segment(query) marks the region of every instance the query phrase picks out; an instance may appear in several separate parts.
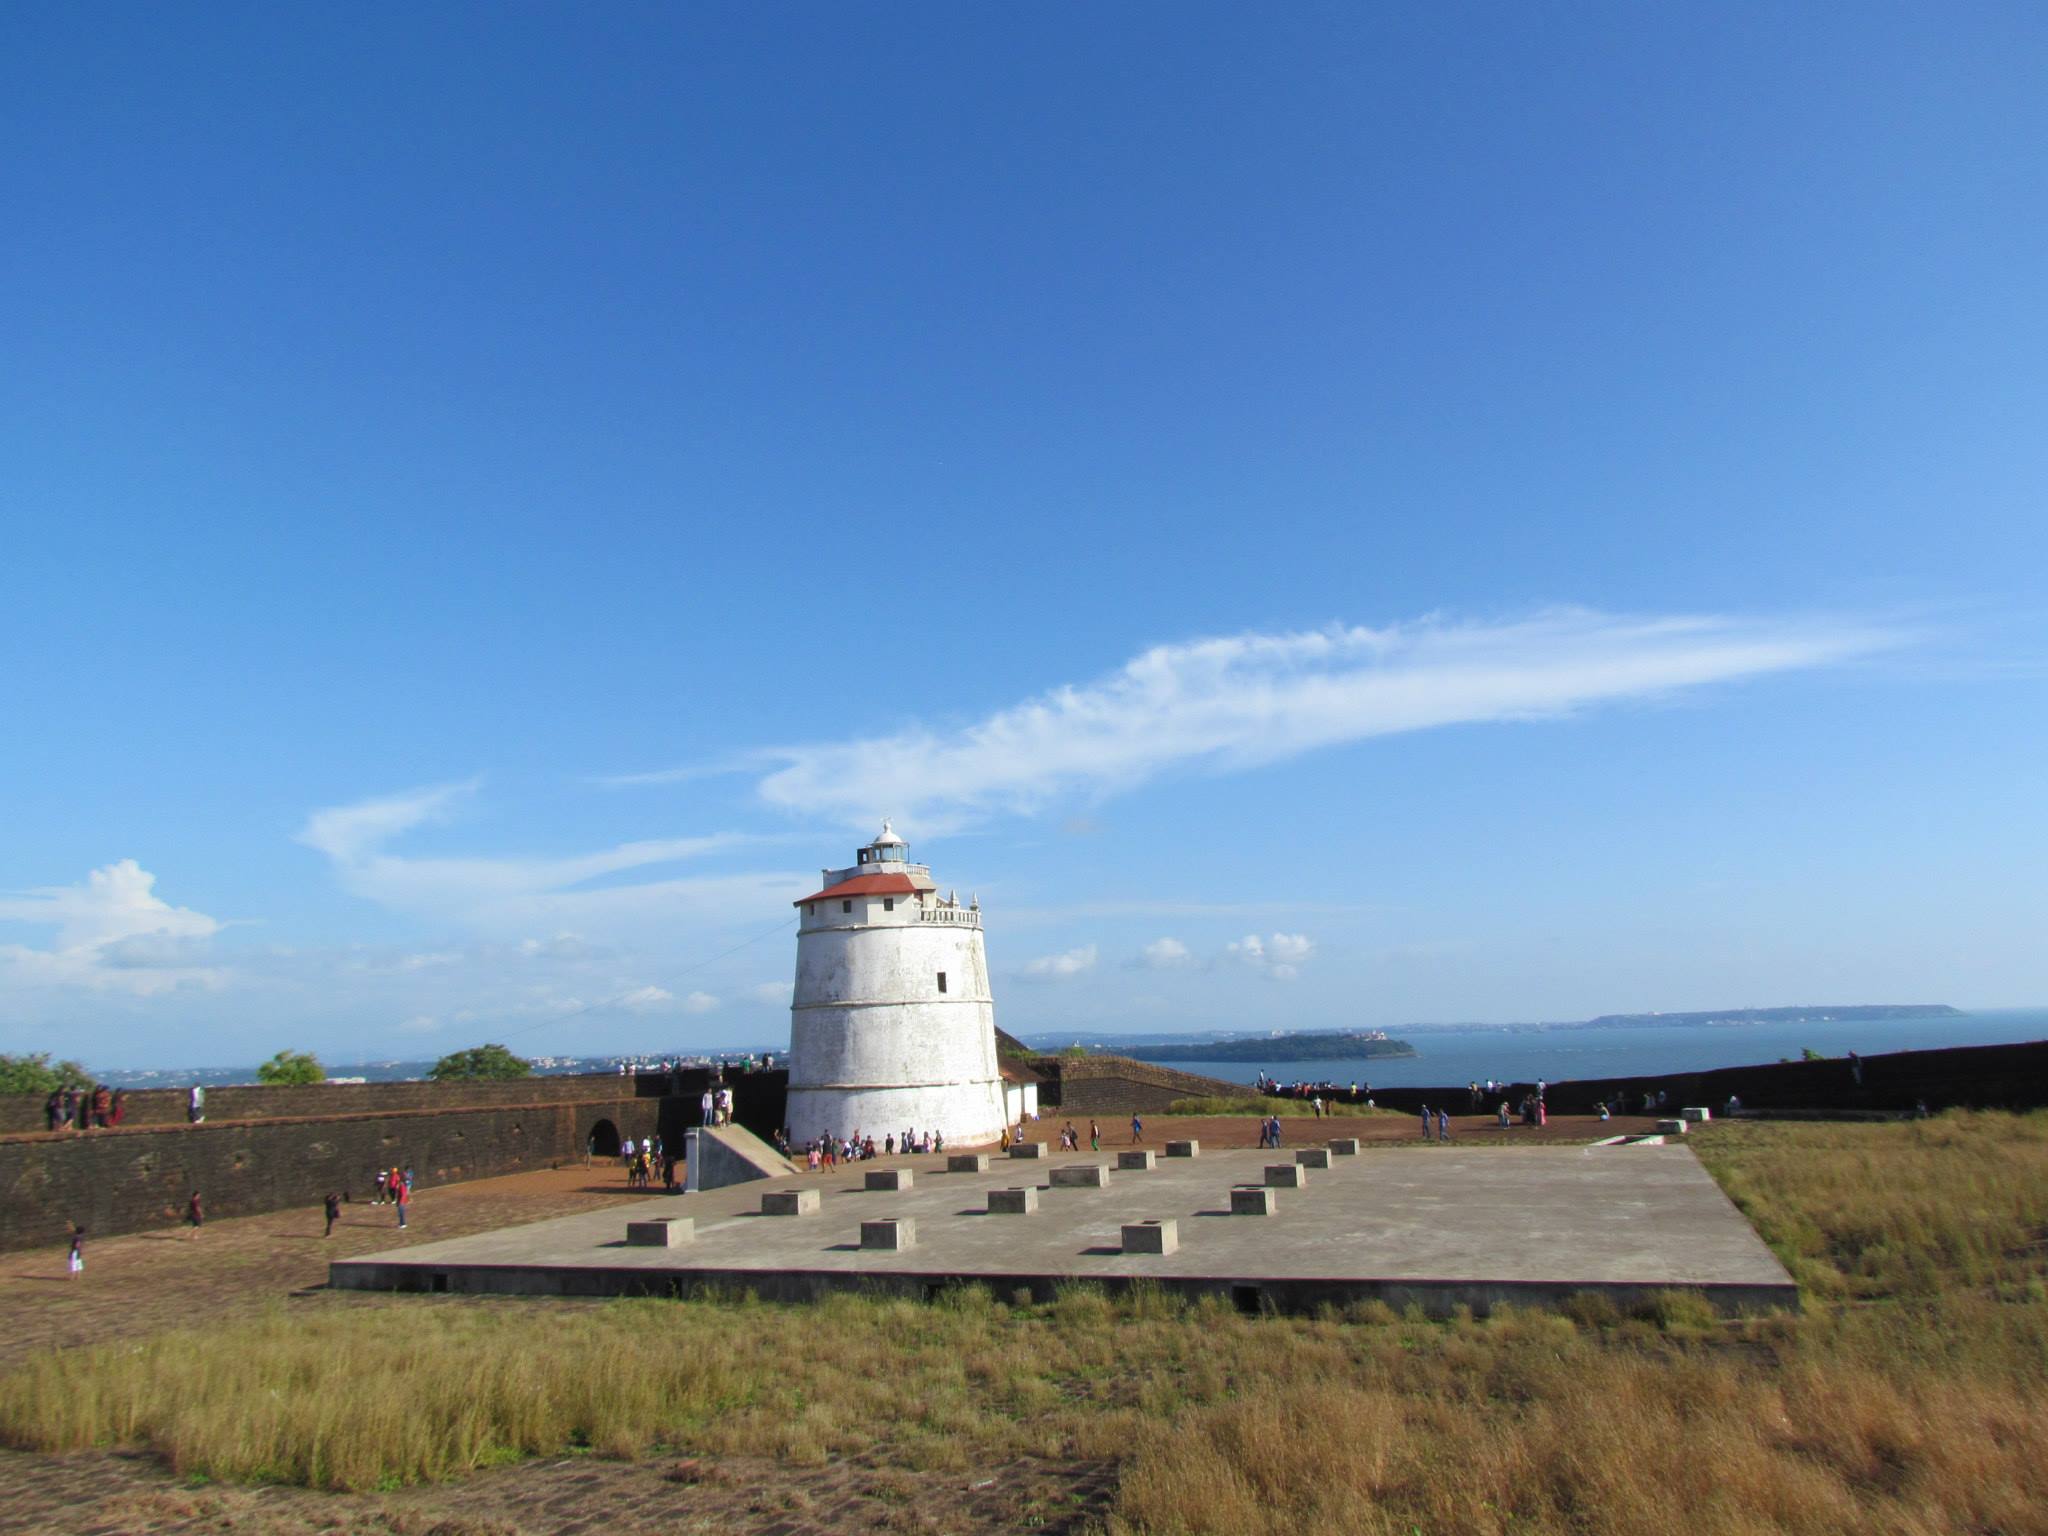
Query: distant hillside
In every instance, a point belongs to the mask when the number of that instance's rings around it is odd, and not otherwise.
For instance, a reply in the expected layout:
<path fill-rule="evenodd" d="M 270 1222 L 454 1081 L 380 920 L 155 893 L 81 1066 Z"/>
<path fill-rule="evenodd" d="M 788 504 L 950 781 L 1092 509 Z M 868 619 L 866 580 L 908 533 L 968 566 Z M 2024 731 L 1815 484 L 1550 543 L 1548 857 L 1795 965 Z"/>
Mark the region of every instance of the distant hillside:
<path fill-rule="evenodd" d="M 1206 1062 L 1283 1062 L 1386 1057 L 1414 1057 L 1417 1053 L 1410 1043 L 1376 1034 L 1330 1033 L 1291 1033 L 1285 1035 L 1189 1044 L 1122 1047 L 1122 1053 L 1138 1060 L 1157 1062 L 1195 1061 Z"/>
<path fill-rule="evenodd" d="M 1765 1023 L 1797 1023 L 1821 1021 L 1861 1022 L 1904 1018 L 1961 1016 L 1961 1010 L 1942 1004 L 1868 1004 L 1864 1005 L 1823 1005 L 1750 1008 L 1693 1012 L 1621 1014 L 1600 1016 L 1577 1026 L 1551 1026 L 1596 1028 Z"/>

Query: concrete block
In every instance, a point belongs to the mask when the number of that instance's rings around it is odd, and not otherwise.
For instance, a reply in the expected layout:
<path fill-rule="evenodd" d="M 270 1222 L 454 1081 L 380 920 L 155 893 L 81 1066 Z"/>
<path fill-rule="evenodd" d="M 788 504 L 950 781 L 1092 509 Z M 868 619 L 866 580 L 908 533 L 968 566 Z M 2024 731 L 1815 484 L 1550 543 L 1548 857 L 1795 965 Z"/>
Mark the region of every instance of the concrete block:
<path fill-rule="evenodd" d="M 1174 1219 L 1157 1219 L 1134 1224 L 1123 1224 L 1121 1230 L 1121 1245 L 1123 1253 L 1167 1255 L 1178 1250 L 1177 1223 Z"/>
<path fill-rule="evenodd" d="M 1013 1143 L 1007 1154 L 1014 1159 L 1036 1160 L 1047 1158 L 1049 1150 L 1048 1144 L 1040 1142 L 1028 1142 Z"/>
<path fill-rule="evenodd" d="M 774 1191 L 763 1193 L 760 1210 L 764 1216 L 800 1216 L 817 1214 L 821 1208 L 821 1193 L 815 1188 Z"/>
<path fill-rule="evenodd" d="M 1051 1170 L 1051 1185 L 1057 1188 L 1107 1188 L 1110 1182 L 1110 1168 L 1104 1164 L 1078 1164 L 1057 1167 Z"/>
<path fill-rule="evenodd" d="M 903 1191 L 911 1189 L 914 1183 L 913 1170 L 906 1168 L 879 1169 L 865 1172 L 865 1189 L 869 1191 Z"/>
<path fill-rule="evenodd" d="M 1155 1154 L 1148 1150 L 1120 1151 L 1117 1155 L 1116 1167 L 1120 1171 L 1153 1171 L 1156 1165 Z"/>
<path fill-rule="evenodd" d="M 1258 1186 L 1237 1186 L 1230 1191 L 1231 1214 L 1270 1216 L 1277 1212 L 1277 1193 L 1273 1188 Z"/>
<path fill-rule="evenodd" d="M 1171 1141 L 1166 1142 L 1166 1155 L 1170 1158 L 1191 1158 L 1199 1155 L 1199 1141 L 1192 1139 L 1187 1140 Z"/>
<path fill-rule="evenodd" d="M 1331 1166 L 1331 1153 L 1327 1147 L 1311 1147 L 1297 1150 L 1295 1157 L 1296 1164 L 1301 1168 L 1326 1169 Z"/>
<path fill-rule="evenodd" d="M 987 1172 L 990 1166 L 990 1157 L 984 1153 L 948 1154 L 947 1171 L 951 1173 L 976 1173 Z"/>
<path fill-rule="evenodd" d="M 692 1241 L 694 1237 L 694 1219 L 689 1217 L 673 1217 L 644 1221 L 634 1221 L 627 1224 L 626 1242 L 630 1246 L 674 1247 Z"/>
<path fill-rule="evenodd" d="M 1300 1164 L 1283 1164 L 1279 1165 L 1267 1165 L 1264 1170 L 1264 1183 L 1271 1188 L 1303 1188 L 1306 1184 L 1306 1171 Z"/>
<path fill-rule="evenodd" d="M 1681 1135 L 1687 1133 L 1687 1122 L 1682 1119 L 1661 1119 L 1656 1122 L 1656 1131 L 1668 1135 Z"/>
<path fill-rule="evenodd" d="M 1338 1138 L 1328 1141 L 1327 1147 L 1332 1156 L 1355 1156 L 1359 1154 L 1360 1142 L 1355 1138 Z"/>
<path fill-rule="evenodd" d="M 910 1217 L 863 1220 L 861 1224 L 861 1249 L 866 1250 L 898 1251 L 914 1247 L 916 1240 L 915 1219 Z"/>
<path fill-rule="evenodd" d="M 1037 1212 L 1039 1191 L 1034 1185 L 1025 1187 L 994 1189 L 988 1190 L 987 1211 L 991 1214 L 1031 1214 Z"/>
<path fill-rule="evenodd" d="M 1685 1107 L 1680 1109 L 1680 1118 L 1691 1123 L 1702 1123 L 1709 1122 L 1712 1117 L 1711 1108 L 1701 1106 L 1699 1107 Z"/>

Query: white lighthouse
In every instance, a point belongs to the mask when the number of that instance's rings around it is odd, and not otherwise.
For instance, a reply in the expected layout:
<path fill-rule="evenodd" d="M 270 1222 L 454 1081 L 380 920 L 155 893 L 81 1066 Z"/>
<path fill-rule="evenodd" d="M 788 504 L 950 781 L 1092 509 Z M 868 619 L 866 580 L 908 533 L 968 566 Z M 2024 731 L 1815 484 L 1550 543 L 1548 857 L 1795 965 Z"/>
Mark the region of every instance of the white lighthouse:
<path fill-rule="evenodd" d="M 880 836 L 858 851 L 855 867 L 822 871 L 821 890 L 801 900 L 792 1017 L 787 1125 L 795 1145 L 819 1136 L 937 1131 L 950 1143 L 969 1145 L 997 1139 L 1005 1118 L 978 901 L 962 906 L 954 895 L 941 897 L 927 866 L 908 862 L 907 846 L 885 821 Z"/>

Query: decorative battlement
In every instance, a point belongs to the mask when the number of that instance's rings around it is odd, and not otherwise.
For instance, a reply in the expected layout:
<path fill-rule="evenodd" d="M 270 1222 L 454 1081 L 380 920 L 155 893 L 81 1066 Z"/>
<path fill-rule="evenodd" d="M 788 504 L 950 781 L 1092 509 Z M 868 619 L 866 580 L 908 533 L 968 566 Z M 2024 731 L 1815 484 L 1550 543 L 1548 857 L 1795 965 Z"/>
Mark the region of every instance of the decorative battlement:
<path fill-rule="evenodd" d="M 919 908 L 918 921 L 925 923 L 942 923 L 977 928 L 981 928 L 981 914 L 979 909 L 942 906 L 924 906 Z"/>

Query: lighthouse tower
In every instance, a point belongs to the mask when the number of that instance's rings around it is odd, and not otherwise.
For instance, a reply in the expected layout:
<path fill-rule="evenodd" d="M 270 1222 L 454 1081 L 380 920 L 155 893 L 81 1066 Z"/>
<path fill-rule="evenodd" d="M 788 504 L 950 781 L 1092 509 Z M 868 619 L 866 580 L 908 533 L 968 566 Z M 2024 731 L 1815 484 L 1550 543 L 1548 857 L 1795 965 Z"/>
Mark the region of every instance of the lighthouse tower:
<path fill-rule="evenodd" d="M 978 900 L 962 906 L 954 895 L 941 896 L 927 866 L 909 862 L 907 845 L 885 822 L 880 836 L 858 851 L 855 867 L 822 871 L 821 889 L 796 903 L 800 915 L 792 1013 L 787 1126 L 797 1146 L 818 1136 L 937 1130 L 952 1144 L 995 1141 L 1005 1120 Z"/>

